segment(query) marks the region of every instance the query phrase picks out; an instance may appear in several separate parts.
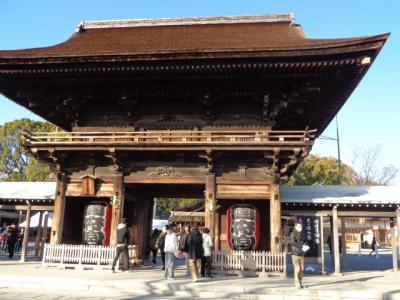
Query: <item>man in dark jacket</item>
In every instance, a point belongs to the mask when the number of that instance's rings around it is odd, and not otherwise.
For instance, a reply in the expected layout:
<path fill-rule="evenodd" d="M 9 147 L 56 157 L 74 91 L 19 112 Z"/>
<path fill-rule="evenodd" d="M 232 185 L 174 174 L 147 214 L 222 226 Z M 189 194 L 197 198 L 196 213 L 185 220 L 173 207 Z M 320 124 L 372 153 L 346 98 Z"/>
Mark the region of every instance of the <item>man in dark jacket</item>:
<path fill-rule="evenodd" d="M 300 288 L 304 288 L 303 284 L 304 262 L 304 255 L 308 248 L 304 235 L 302 233 L 302 222 L 296 222 L 293 230 L 290 236 L 291 248 L 292 261 L 294 268 L 295 287 Z"/>
<path fill-rule="evenodd" d="M 17 229 L 15 224 L 13 224 L 7 228 L 7 240 L 9 256 L 9 259 L 12 259 L 14 254 L 15 245 L 17 241 Z"/>
<path fill-rule="evenodd" d="M 162 231 L 158 238 L 156 242 L 156 248 L 159 249 L 160 249 L 161 258 L 162 262 L 162 270 L 165 270 L 165 253 L 164 249 L 165 245 L 165 240 L 167 233 L 169 229 L 169 225 L 165 225 L 164 227 L 163 225 Z"/>
<path fill-rule="evenodd" d="M 179 241 L 179 245 L 178 249 L 179 251 L 184 253 L 186 270 L 185 277 L 189 277 L 190 275 L 189 257 L 187 252 L 188 250 L 186 245 L 188 234 L 190 233 L 190 229 L 189 225 L 185 225 L 184 230 L 184 231 L 180 236 Z"/>
<path fill-rule="evenodd" d="M 124 256 L 124 263 L 125 271 L 129 271 L 129 261 L 128 244 L 130 240 L 130 236 L 129 231 L 127 227 L 127 222 L 126 218 L 122 218 L 121 222 L 118 226 L 117 231 L 117 245 L 116 252 L 112 265 L 112 272 L 115 272 L 115 266 L 117 261 L 121 254 Z"/>
<path fill-rule="evenodd" d="M 203 240 L 202 236 L 198 230 L 197 226 L 194 226 L 188 236 L 186 242 L 186 247 L 189 258 L 190 269 L 191 269 L 192 282 L 196 282 L 198 278 L 199 274 L 199 270 L 201 266 L 201 260 L 203 256 Z"/>

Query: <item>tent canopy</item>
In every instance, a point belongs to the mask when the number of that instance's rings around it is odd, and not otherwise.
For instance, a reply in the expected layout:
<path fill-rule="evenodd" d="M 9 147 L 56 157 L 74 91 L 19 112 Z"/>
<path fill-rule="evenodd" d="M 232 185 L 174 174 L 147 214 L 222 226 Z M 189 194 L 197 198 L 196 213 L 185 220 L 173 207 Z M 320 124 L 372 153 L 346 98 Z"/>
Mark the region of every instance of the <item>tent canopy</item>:
<path fill-rule="evenodd" d="M 34 228 L 38 227 L 39 224 L 40 212 L 39 212 L 35 214 L 31 217 L 30 224 L 30 228 Z M 51 228 L 52 224 L 52 215 L 53 214 L 49 213 L 47 225 L 48 228 Z M 26 220 L 19 225 L 19 227 L 25 227 L 26 225 Z M 44 226 L 45 216 L 46 215 L 43 215 L 42 222 L 41 226 L 43 227 Z"/>

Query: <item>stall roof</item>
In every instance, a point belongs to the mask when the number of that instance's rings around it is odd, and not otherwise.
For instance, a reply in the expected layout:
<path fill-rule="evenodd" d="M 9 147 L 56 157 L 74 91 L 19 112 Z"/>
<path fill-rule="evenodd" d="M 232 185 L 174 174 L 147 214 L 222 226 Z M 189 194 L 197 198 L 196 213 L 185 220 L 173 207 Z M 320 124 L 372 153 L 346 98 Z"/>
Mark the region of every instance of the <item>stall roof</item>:
<path fill-rule="evenodd" d="M 31 200 L 40 202 L 45 201 L 45 202 L 54 201 L 55 198 L 56 184 L 55 182 L 0 182 L 0 201 L 18 202 L 27 200 Z"/>
<path fill-rule="evenodd" d="M 333 204 L 400 204 L 400 186 L 283 186 L 281 192 L 281 203 L 300 203 Z"/>

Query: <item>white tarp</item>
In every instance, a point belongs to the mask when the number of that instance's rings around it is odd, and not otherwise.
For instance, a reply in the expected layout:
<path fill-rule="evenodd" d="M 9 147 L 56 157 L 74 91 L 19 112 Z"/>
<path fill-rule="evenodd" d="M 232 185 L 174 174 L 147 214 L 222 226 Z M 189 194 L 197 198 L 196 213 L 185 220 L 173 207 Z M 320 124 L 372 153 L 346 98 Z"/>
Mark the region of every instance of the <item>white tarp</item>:
<path fill-rule="evenodd" d="M 153 219 L 152 224 L 152 229 L 158 228 L 157 229 L 161 230 L 163 226 L 169 224 L 169 220 L 155 219 Z"/>
<path fill-rule="evenodd" d="M 38 227 L 39 224 L 40 212 L 38 212 L 31 217 L 30 224 L 30 228 L 34 228 Z M 52 224 L 52 213 L 48 213 L 49 215 L 48 217 L 47 228 L 51 228 Z M 26 223 L 26 220 L 19 225 L 19 227 L 25 227 Z M 45 216 L 43 213 L 42 222 L 42 227 L 44 226 Z"/>

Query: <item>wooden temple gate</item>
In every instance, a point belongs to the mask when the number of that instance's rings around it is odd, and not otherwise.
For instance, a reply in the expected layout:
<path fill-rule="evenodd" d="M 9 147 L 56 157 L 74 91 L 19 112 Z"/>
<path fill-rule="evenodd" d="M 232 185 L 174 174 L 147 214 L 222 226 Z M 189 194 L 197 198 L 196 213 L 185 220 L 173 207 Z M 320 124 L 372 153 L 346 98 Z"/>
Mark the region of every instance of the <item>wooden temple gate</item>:
<path fill-rule="evenodd" d="M 301 161 L 309 154 L 314 138 L 321 134 L 355 88 L 388 38 L 388 34 L 358 38 L 322 40 L 306 38 L 302 29 L 290 15 L 259 16 L 83 22 L 70 40 L 52 47 L 0 52 L 0 93 L 60 127 L 64 131 L 53 133 L 25 133 L 23 143 L 31 155 L 50 165 L 58 180 L 51 237 L 53 244 L 90 242 L 114 245 L 116 228 L 122 216 L 127 217 L 141 258 L 146 256 L 153 197 L 175 195 L 205 197 L 206 226 L 210 227 L 217 249 L 258 250 L 281 251 L 280 226 L 280 184 L 285 183 Z M 244 222 L 250 222 L 253 229 L 240 238 Z"/>

